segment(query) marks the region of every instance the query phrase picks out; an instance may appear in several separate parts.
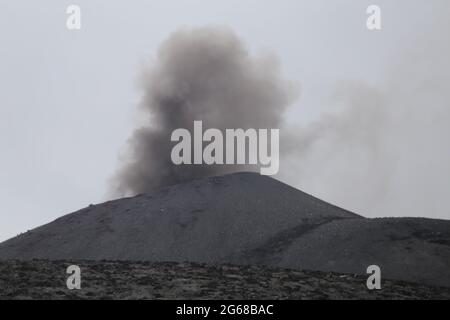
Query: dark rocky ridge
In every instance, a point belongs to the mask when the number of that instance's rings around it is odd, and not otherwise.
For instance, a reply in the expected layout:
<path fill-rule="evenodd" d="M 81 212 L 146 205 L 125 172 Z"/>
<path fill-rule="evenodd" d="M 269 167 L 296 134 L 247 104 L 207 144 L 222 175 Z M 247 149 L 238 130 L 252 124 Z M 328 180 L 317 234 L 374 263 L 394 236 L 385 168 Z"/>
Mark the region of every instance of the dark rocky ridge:
<path fill-rule="evenodd" d="M 31 261 L 0 261 L 0 299 L 190 299 L 241 300 L 264 299 L 435 299 L 450 300 L 450 288 L 440 287 L 432 287 L 399 281 L 383 280 L 381 290 L 367 290 L 365 277 L 359 276 L 311 271 L 290 270 L 260 266 L 210 265 L 194 263 L 160 263 L 124 261 L 64 261 L 35 260 Z M 67 290 L 65 269 L 72 264 L 77 264 L 81 269 L 81 290 Z"/>
<path fill-rule="evenodd" d="M 194 181 L 165 188 L 153 193 L 112 201 L 89 207 L 60 218 L 55 221 L 0 244 L 0 259 L 65 259 L 157 261 L 187 261 L 218 264 L 226 263 L 274 266 L 278 267 L 364 274 L 368 265 L 375 264 L 380 266 L 384 277 L 428 284 L 450 286 L 450 221 L 412 218 L 367 219 L 329 204 L 275 180 L 255 173 L 240 173 Z"/>

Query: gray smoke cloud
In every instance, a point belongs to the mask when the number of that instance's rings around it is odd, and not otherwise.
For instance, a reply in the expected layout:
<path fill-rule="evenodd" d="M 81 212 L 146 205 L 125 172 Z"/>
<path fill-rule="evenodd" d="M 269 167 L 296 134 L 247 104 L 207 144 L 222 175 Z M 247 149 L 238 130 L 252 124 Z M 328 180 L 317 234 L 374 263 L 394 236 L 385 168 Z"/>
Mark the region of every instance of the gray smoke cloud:
<path fill-rule="evenodd" d="M 300 129 L 295 127 L 295 138 L 287 138 L 285 147 L 293 152 L 284 162 L 281 168 L 283 180 L 328 201 L 369 217 L 386 216 L 417 216 L 450 218 L 448 199 L 450 188 L 450 48 L 450 23 L 445 13 L 450 12 L 450 5 L 447 1 L 434 4 L 432 17 L 427 16 L 428 26 L 414 30 L 414 38 L 408 41 L 399 42 L 399 54 L 391 59 L 386 69 L 383 81 L 376 85 L 369 85 L 361 80 L 342 82 L 335 89 L 332 102 L 335 111 L 324 114 L 318 119 Z M 297 175 L 292 176 L 293 169 Z"/>
<path fill-rule="evenodd" d="M 144 92 L 141 108 L 146 118 L 146 124 L 135 131 L 129 141 L 129 150 L 125 157 L 125 163 L 115 177 L 113 191 L 114 195 L 129 195 L 147 192 L 159 187 L 203 177 L 217 175 L 244 169 L 249 170 L 259 169 L 254 167 L 246 168 L 233 165 L 185 165 L 177 166 L 172 163 L 170 156 L 173 144 L 170 140 L 173 130 L 180 128 L 192 129 L 194 120 L 202 120 L 204 128 L 217 128 L 223 130 L 227 128 L 280 128 L 283 124 L 282 117 L 283 113 L 295 95 L 295 90 L 290 83 L 282 79 L 277 61 L 273 56 L 257 56 L 251 55 L 244 44 L 232 31 L 225 28 L 216 28 L 208 27 L 175 32 L 162 44 L 152 65 L 142 78 Z"/>
<path fill-rule="evenodd" d="M 450 189 L 450 40 L 448 33 L 450 22 L 445 14 L 450 8 L 448 1 L 434 2 L 433 15 L 427 17 L 427 26 L 415 30 L 411 39 L 399 41 L 399 54 L 387 62 L 384 79 L 376 84 L 368 84 L 363 80 L 341 81 L 334 90 L 331 102 L 334 111 L 323 114 L 314 122 L 289 128 L 283 123 L 283 114 L 293 97 L 290 85 L 281 77 L 275 60 L 251 56 L 241 41 L 229 30 L 207 28 L 180 31 L 172 35 L 162 46 L 152 67 L 143 79 L 144 93 L 142 108 L 148 117 L 147 125 L 136 131 L 130 140 L 130 151 L 127 155 L 127 162 L 117 174 L 115 186 L 120 195 L 145 192 L 160 186 L 202 177 L 221 174 L 243 169 L 235 166 L 173 166 L 170 160 L 170 135 L 173 129 L 182 127 L 190 129 L 194 120 L 204 120 L 205 127 L 228 128 L 281 128 L 281 140 L 280 179 L 327 201 L 366 216 L 424 216 L 450 219 L 448 193 Z"/>

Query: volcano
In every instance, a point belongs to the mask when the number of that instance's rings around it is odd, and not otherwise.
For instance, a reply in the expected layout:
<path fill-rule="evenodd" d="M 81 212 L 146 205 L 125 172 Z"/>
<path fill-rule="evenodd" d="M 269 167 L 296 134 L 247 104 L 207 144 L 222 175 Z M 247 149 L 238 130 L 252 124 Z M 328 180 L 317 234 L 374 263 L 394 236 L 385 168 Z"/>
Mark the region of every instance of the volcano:
<path fill-rule="evenodd" d="M 450 221 L 418 218 L 388 218 L 368 219 L 325 202 L 267 176 L 246 172 L 192 181 L 163 188 L 154 192 L 92 205 L 11 239 L 0 244 L 0 260 L 24 260 L 37 259 L 60 260 L 116 260 L 166 262 L 181 262 L 185 261 L 213 264 L 255 265 L 353 274 L 365 274 L 368 266 L 374 264 L 381 267 L 382 277 L 437 286 L 450 286 Z"/>

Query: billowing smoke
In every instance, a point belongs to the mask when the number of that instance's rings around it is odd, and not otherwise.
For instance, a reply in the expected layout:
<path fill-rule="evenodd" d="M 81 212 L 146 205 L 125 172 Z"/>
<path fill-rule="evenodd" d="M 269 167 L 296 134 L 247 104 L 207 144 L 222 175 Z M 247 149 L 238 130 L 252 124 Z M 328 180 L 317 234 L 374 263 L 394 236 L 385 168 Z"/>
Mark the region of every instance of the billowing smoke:
<path fill-rule="evenodd" d="M 450 189 L 450 39 L 450 22 L 446 14 L 450 10 L 450 5 L 447 1 L 433 6 L 433 17 L 427 16 L 428 28 L 414 28 L 415 36 L 411 41 L 399 43 L 400 54 L 392 58 L 385 72 L 384 78 L 378 85 L 369 85 L 362 81 L 341 82 L 332 102 L 336 111 L 324 114 L 316 121 L 307 125 L 303 129 L 295 128 L 297 138 L 285 140 L 286 145 L 294 154 L 285 159 L 281 167 L 283 180 L 328 201 L 367 216 L 417 216 L 450 218 L 448 200 Z M 297 175 L 292 175 L 293 169 Z"/>
<path fill-rule="evenodd" d="M 367 84 L 363 79 L 339 83 L 331 102 L 335 111 L 320 116 L 316 121 L 289 129 L 282 121 L 283 114 L 292 99 L 291 88 L 281 77 L 274 59 L 251 56 L 239 39 L 228 30 L 206 28 L 175 33 L 163 44 L 152 67 L 143 79 L 144 93 L 142 107 L 148 118 L 145 126 L 135 132 L 130 141 L 130 151 L 127 155 L 128 161 L 118 173 L 116 183 L 119 194 L 134 194 L 148 191 L 157 187 L 206 176 L 221 174 L 243 169 L 235 166 L 173 166 L 170 157 L 170 133 L 177 128 L 191 129 L 194 120 L 203 120 L 204 127 L 225 128 L 281 128 L 281 141 L 280 178 L 286 182 L 330 202 L 367 216 L 420 216 L 450 218 L 447 201 L 450 188 L 450 39 L 450 21 L 446 15 L 450 6 L 446 0 L 434 7 L 432 16 L 427 17 L 427 26 L 416 30 L 411 40 L 398 43 L 400 53 L 387 62 L 384 78 L 377 83 Z"/>
<path fill-rule="evenodd" d="M 203 128 L 217 128 L 223 130 L 227 128 L 280 128 L 284 111 L 293 96 L 291 86 L 281 78 L 277 62 L 272 56 L 254 56 L 250 54 L 241 40 L 230 30 L 219 28 L 201 28 L 175 32 L 163 43 L 158 52 L 155 61 L 142 79 L 144 94 L 141 107 L 147 118 L 145 125 L 135 131 L 129 142 L 129 152 L 126 156 L 126 162 L 117 174 L 114 187 L 116 195 L 127 195 L 147 192 L 156 188 L 202 177 L 222 174 L 243 169 L 234 165 L 174 165 L 170 157 L 173 144 L 169 139 L 174 129 L 185 128 L 191 131 L 195 120 L 203 120 Z M 253 167 L 245 169 L 258 169 Z"/>

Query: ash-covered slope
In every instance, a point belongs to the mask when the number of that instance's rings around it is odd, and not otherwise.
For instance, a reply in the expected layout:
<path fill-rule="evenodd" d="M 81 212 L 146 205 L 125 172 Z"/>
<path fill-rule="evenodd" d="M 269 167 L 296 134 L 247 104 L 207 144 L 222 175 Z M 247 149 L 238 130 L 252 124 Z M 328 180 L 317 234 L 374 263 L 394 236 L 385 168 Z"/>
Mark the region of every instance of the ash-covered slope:
<path fill-rule="evenodd" d="M 58 259 L 184 261 L 215 263 L 257 264 L 295 268 L 356 273 L 364 273 L 369 264 L 380 264 L 384 276 L 429 284 L 450 286 L 450 222 L 424 219 L 367 219 L 331 205 L 268 177 L 253 173 L 239 173 L 225 176 L 205 179 L 168 187 L 151 194 L 117 200 L 86 208 L 0 244 L 0 259 Z"/>
<path fill-rule="evenodd" d="M 242 253 L 261 244 L 286 230 L 299 225 L 309 229 L 317 225 L 337 219 L 359 217 L 349 212 L 330 205 L 270 178 L 253 173 L 241 173 L 199 180 L 164 188 L 155 193 L 107 202 L 103 204 L 88 207 L 77 212 L 61 217 L 53 222 L 19 236 L 0 245 L 0 258 L 105 259 L 174 261 L 185 260 L 211 262 L 228 260 L 239 257 Z"/>

